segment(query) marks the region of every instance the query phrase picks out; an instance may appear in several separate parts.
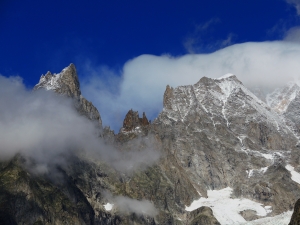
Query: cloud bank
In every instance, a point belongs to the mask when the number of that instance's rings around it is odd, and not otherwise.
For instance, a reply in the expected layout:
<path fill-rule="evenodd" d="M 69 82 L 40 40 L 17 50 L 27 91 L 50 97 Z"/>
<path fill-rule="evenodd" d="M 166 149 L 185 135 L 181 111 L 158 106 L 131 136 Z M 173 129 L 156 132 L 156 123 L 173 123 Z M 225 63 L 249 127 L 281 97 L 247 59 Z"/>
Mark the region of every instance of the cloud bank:
<path fill-rule="evenodd" d="M 285 41 L 262 42 L 258 43 L 252 42 L 232 45 L 212 53 L 208 54 L 189 54 L 177 57 L 166 55 L 159 56 L 151 55 L 142 55 L 131 60 L 124 64 L 122 71 L 113 71 L 106 67 L 94 67 L 89 64 L 84 66 L 82 70 L 84 75 L 81 87 L 83 93 L 100 111 L 104 124 L 112 126 L 117 132 L 121 125 L 126 113 L 130 109 L 138 110 L 141 114 L 144 110 L 149 118 L 154 119 L 162 109 L 163 94 L 166 86 L 168 84 L 174 87 L 181 85 L 187 85 L 196 83 L 200 78 L 204 76 L 212 78 L 216 78 L 228 73 L 233 73 L 248 87 L 252 87 L 259 86 L 263 88 L 271 89 L 282 85 L 293 79 L 299 79 L 300 73 L 300 44 L 294 41 L 298 36 L 298 30 L 292 30 L 287 35 Z"/>
<path fill-rule="evenodd" d="M 49 91 L 39 90 L 34 92 L 25 88 L 20 78 L 16 77 L 7 78 L 0 75 L 0 147 L 0 160 L 7 160 L 19 153 L 27 159 L 35 161 L 31 166 L 34 171 L 38 173 L 47 173 L 52 166 L 57 164 L 62 165 L 66 164 L 69 155 L 74 154 L 78 151 L 85 152 L 88 157 L 104 161 L 118 170 L 125 172 L 129 172 L 139 168 L 143 168 L 153 164 L 160 156 L 158 151 L 153 148 L 152 138 L 150 138 L 142 143 L 145 147 L 142 149 L 137 145 L 132 145 L 137 147 L 127 151 L 120 151 L 112 146 L 105 144 L 99 137 L 99 131 L 96 124 L 93 123 L 85 117 L 78 114 L 71 99 L 61 96 Z"/>

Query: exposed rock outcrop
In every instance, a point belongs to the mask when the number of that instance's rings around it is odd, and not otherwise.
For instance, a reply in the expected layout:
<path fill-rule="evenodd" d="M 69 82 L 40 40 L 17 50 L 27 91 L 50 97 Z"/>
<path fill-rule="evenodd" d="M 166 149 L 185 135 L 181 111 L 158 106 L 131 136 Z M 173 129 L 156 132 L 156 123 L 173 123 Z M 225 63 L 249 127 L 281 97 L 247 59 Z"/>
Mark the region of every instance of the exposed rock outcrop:
<path fill-rule="evenodd" d="M 139 114 L 137 111 L 133 111 L 132 109 L 130 110 L 129 110 L 125 117 L 125 118 L 123 122 L 123 130 L 126 131 L 130 131 L 134 130 L 134 129 L 139 127 L 143 127 L 143 128 L 149 125 L 150 124 L 146 116 L 145 112 L 143 112 L 143 117 L 141 118 L 140 119 Z"/>
<path fill-rule="evenodd" d="M 91 120 L 97 121 L 102 128 L 102 121 L 99 113 L 96 107 L 90 102 L 85 99 L 81 94 L 80 85 L 77 74 L 76 70 L 75 65 L 71 63 L 68 67 L 64 68 L 61 72 L 57 74 L 53 74 L 48 71 L 46 75 L 42 75 L 38 84 L 34 86 L 34 90 L 42 89 L 51 90 L 59 94 L 67 96 L 73 98 L 74 104 L 76 108 L 80 114 L 84 115 Z"/>
<path fill-rule="evenodd" d="M 220 224 L 214 216 L 213 213 L 213 211 L 208 207 L 203 206 L 191 212 L 190 212 L 189 216 L 190 220 L 189 225 L 220 225 Z"/>
<path fill-rule="evenodd" d="M 168 85 L 167 84 L 166 89 L 164 93 L 163 100 L 163 107 L 169 109 L 171 109 L 171 99 L 173 95 L 173 88 Z"/>

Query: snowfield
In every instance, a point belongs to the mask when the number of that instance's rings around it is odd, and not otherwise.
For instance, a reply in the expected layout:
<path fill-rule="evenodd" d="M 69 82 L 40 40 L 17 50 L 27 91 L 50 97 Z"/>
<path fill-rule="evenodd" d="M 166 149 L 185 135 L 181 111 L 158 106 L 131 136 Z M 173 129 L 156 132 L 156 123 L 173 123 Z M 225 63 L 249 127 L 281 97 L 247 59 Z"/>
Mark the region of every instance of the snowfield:
<path fill-rule="evenodd" d="M 294 171 L 294 167 L 288 164 L 285 168 L 289 171 L 290 171 L 291 175 L 292 175 L 291 179 L 297 183 L 300 184 L 300 174 L 298 172 Z"/>
<path fill-rule="evenodd" d="M 220 190 L 208 190 L 207 192 L 208 198 L 204 198 L 202 197 L 198 200 L 193 201 L 190 206 L 186 206 L 185 211 L 192 211 L 202 206 L 207 206 L 211 208 L 216 219 L 223 225 L 234 225 L 247 224 L 251 225 L 262 224 L 274 225 L 278 224 L 288 224 L 291 218 L 292 212 L 287 212 L 277 216 L 273 217 L 265 217 L 268 213 L 272 212 L 271 206 L 265 206 L 261 204 L 245 198 L 241 199 L 236 198 L 236 199 L 231 198 L 232 188 L 228 187 Z M 240 214 L 240 212 L 246 210 L 251 210 L 256 211 L 256 214 L 266 218 L 263 218 L 247 222 Z"/>

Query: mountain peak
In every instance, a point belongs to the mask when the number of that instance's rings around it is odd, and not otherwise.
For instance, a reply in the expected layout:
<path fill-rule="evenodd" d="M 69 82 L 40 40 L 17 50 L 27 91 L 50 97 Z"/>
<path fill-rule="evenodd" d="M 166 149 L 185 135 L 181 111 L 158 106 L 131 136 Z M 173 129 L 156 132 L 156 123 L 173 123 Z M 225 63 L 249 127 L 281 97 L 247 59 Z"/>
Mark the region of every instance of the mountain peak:
<path fill-rule="evenodd" d="M 150 124 L 146 116 L 145 112 L 143 112 L 143 117 L 141 118 L 140 119 L 138 111 L 133 111 L 131 108 L 126 115 L 123 123 L 123 127 L 125 131 L 129 131 L 133 130 L 138 127 L 145 127 L 149 125 Z"/>
<path fill-rule="evenodd" d="M 47 90 L 53 90 L 58 93 L 61 94 L 66 95 L 70 97 L 79 97 L 81 94 L 79 81 L 75 66 L 72 62 L 68 67 L 64 68 L 61 72 L 57 74 L 53 74 L 49 71 L 44 75 L 41 76 L 39 83 L 35 85 L 34 90 L 41 89 L 39 88 L 44 88 Z"/>
<path fill-rule="evenodd" d="M 49 71 L 44 75 L 41 76 L 39 83 L 35 85 L 34 90 L 42 89 L 51 90 L 59 94 L 64 95 L 70 97 L 74 99 L 75 105 L 79 113 L 84 115 L 91 120 L 95 120 L 99 122 L 100 126 L 102 126 L 102 121 L 99 113 L 95 106 L 90 102 L 85 99 L 81 94 L 80 85 L 75 65 L 72 62 L 70 65 L 64 68 L 61 72 L 57 74 L 53 74 Z"/>

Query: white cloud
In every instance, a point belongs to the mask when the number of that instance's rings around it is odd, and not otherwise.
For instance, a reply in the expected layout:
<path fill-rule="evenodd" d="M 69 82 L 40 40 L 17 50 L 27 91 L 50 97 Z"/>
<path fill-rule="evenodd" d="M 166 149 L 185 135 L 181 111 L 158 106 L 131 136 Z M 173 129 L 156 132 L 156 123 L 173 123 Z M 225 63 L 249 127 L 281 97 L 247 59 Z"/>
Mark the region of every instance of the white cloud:
<path fill-rule="evenodd" d="M 140 200 L 132 199 L 127 197 L 121 196 L 116 196 L 113 201 L 121 212 L 126 213 L 133 212 L 137 214 L 150 216 L 152 217 L 156 216 L 158 212 L 157 211 L 153 204 L 150 201 L 146 200 Z"/>
<path fill-rule="evenodd" d="M 15 154 L 19 153 L 28 160 L 28 164 L 34 172 L 43 173 L 47 173 L 53 165 L 64 165 L 67 161 L 68 156 L 78 151 L 83 152 L 95 159 L 102 160 L 106 162 L 110 165 L 123 172 L 144 168 L 154 163 L 159 157 L 159 153 L 153 148 L 152 141 L 150 137 L 142 143 L 146 146 L 142 151 L 139 147 L 142 140 L 136 140 L 135 148 L 130 151 L 122 152 L 111 146 L 104 143 L 99 137 L 99 131 L 95 122 L 95 124 L 77 112 L 71 99 L 56 94 L 50 91 L 39 90 L 39 91 L 30 91 L 25 88 L 20 78 L 16 77 L 6 78 L 0 75 L 0 147 L 0 156 L 1 160 L 6 160 L 12 158 Z"/>
<path fill-rule="evenodd" d="M 104 71 L 103 69 L 94 70 L 94 76 L 86 76 L 82 86 L 83 94 L 96 105 L 99 110 L 105 125 L 111 125 L 115 130 L 119 129 L 127 111 L 131 108 L 140 112 L 145 111 L 150 118 L 155 118 L 162 109 L 163 94 L 166 86 L 168 84 L 174 87 L 181 85 L 195 84 L 203 76 L 214 78 L 219 77 L 227 73 L 234 73 L 247 87 L 256 86 L 271 88 L 279 86 L 293 79 L 298 79 L 300 74 L 300 44 L 286 41 L 274 41 L 276 42 L 246 43 L 233 45 L 209 54 L 189 54 L 178 57 L 173 57 L 169 55 L 156 56 L 152 55 L 142 55 L 131 60 L 125 63 L 122 71 L 118 73 L 112 73 L 112 79 L 115 84 L 116 90 L 112 91 L 103 83 L 104 79 L 99 78 L 105 73 L 110 74 L 109 70 Z M 85 74 L 89 74 L 92 68 L 88 68 Z"/>
<path fill-rule="evenodd" d="M 143 215 L 147 216 L 154 217 L 158 214 L 158 212 L 153 203 L 149 201 L 144 199 L 142 200 L 138 200 L 130 198 L 126 196 L 112 196 L 111 192 L 104 191 L 103 193 L 105 197 L 106 198 L 107 198 L 109 202 L 113 202 L 112 203 L 105 204 L 108 206 L 114 208 L 116 207 L 118 211 L 127 214 L 131 213 L 135 213 L 139 215 Z"/>
<path fill-rule="evenodd" d="M 297 27 L 293 27 L 288 30 L 285 34 L 284 40 L 290 42 L 296 42 L 300 43 L 300 28 L 299 26 Z"/>

